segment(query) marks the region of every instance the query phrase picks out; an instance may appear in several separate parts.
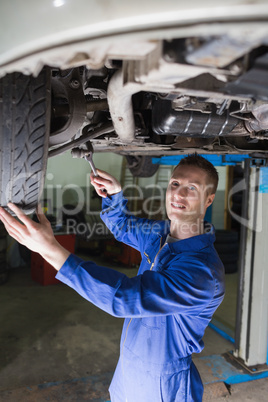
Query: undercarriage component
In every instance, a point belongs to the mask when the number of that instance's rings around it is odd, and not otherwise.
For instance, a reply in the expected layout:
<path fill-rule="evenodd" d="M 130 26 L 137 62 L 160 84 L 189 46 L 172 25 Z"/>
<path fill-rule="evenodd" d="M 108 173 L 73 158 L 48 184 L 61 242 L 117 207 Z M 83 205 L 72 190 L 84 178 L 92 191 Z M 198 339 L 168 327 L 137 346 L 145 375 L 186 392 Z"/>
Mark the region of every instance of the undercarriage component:
<path fill-rule="evenodd" d="M 238 120 L 229 115 L 228 111 L 220 115 L 216 114 L 216 112 L 206 113 L 187 111 L 177 111 L 172 109 L 170 101 L 160 99 L 154 102 L 152 113 L 152 121 L 153 131 L 157 134 L 164 135 L 168 134 L 175 135 L 202 137 L 212 137 L 228 135 L 235 127 L 238 123 Z"/>
<path fill-rule="evenodd" d="M 63 145 L 49 150 L 48 156 L 53 157 L 61 154 L 75 147 L 77 147 L 81 146 L 87 142 L 88 141 L 109 133 L 113 132 L 114 130 L 113 125 L 112 127 L 111 123 L 106 123 L 101 126 L 91 130 L 87 131 L 87 127 L 85 127 L 84 132 L 81 137 L 78 138 Z"/>
<path fill-rule="evenodd" d="M 189 136 L 185 137 L 177 136 L 176 135 L 174 144 L 172 145 L 172 149 L 192 149 L 190 148 L 197 149 L 207 149 L 205 150 L 213 149 L 213 143 L 214 139 L 213 137 L 209 138 L 205 138 Z"/>
<path fill-rule="evenodd" d="M 264 104 L 253 108 L 252 113 L 255 119 L 252 119 L 248 122 L 246 126 L 249 131 L 254 131 L 258 132 L 264 130 L 268 130 L 268 104 Z"/>
<path fill-rule="evenodd" d="M 135 141 L 135 124 L 132 100 L 132 96 L 139 92 L 168 93 L 172 92 L 179 95 L 184 94 L 207 96 L 211 95 L 221 100 L 225 100 L 223 93 L 219 93 L 219 89 L 224 86 L 225 77 L 233 74 L 226 70 L 219 70 L 216 68 L 210 68 L 208 74 L 208 69 L 203 67 L 189 65 L 185 69 L 185 65 L 176 63 L 168 63 L 162 57 L 160 52 L 161 46 L 157 42 L 155 48 L 141 59 L 123 61 L 123 68 L 114 74 L 109 82 L 107 95 L 110 112 L 114 127 L 120 141 L 127 144 L 131 143 Z M 204 90 L 200 85 L 200 82 L 207 85 Z M 189 83 L 191 88 L 189 91 Z M 233 99 L 237 99 L 234 95 Z"/>
<path fill-rule="evenodd" d="M 139 85 L 133 84 L 123 85 L 123 72 L 119 70 L 119 71 L 115 73 L 110 82 L 108 88 L 108 93 L 107 93 L 110 112 L 114 127 L 116 132 L 123 143 L 132 143 L 135 139 L 135 125 L 133 109 L 132 102 L 132 95 L 139 92 Z"/>
<path fill-rule="evenodd" d="M 156 172 L 158 170 L 159 166 L 158 164 L 153 164 L 152 162 L 152 158 L 149 156 L 144 155 L 140 156 L 136 156 L 128 155 L 126 157 L 128 164 L 127 166 L 134 177 L 149 177 L 153 176 Z"/>
<path fill-rule="evenodd" d="M 52 78 L 52 114 L 51 125 L 50 146 L 57 145 L 72 139 L 83 124 L 85 120 L 87 110 L 86 105 L 86 101 L 83 90 L 83 85 L 80 70 L 77 68 L 64 72 L 60 72 Z"/>
<path fill-rule="evenodd" d="M 243 145 L 248 151 L 263 148 L 259 140 L 267 139 L 267 104 L 265 88 L 259 99 L 257 95 L 259 90 L 258 75 L 260 71 L 267 76 L 268 55 L 251 60 L 253 68 L 241 75 L 242 70 L 246 68 L 241 61 L 236 65 L 227 66 L 223 69 L 216 68 L 216 64 L 205 66 L 193 65 L 185 65 L 186 56 L 181 54 L 179 59 L 167 60 L 164 53 L 166 48 L 160 40 L 150 44 L 143 53 L 139 51 L 139 57 L 117 59 L 118 55 L 99 70 L 76 69 L 68 72 L 63 72 L 53 77 L 53 105 L 54 117 L 64 124 L 52 133 L 51 144 L 60 142 L 59 147 L 50 150 L 49 156 L 54 156 L 76 146 L 83 147 L 86 141 L 92 141 L 95 152 L 114 152 L 124 155 L 129 154 L 134 157 L 150 155 L 168 154 L 173 151 L 186 149 L 195 152 L 201 149 L 207 152 L 239 152 L 232 141 L 219 143 L 212 141 L 218 138 L 246 136 L 248 146 Z M 75 106 L 68 100 L 74 87 L 76 91 Z M 203 50 L 209 51 L 210 38 L 205 38 Z M 175 45 L 187 50 L 186 41 L 181 40 Z M 211 38 L 211 46 L 215 49 L 216 38 Z M 246 50 L 252 49 L 250 45 L 245 42 Z M 251 84 L 249 77 L 250 71 L 254 79 Z M 266 50 L 260 49 L 260 55 Z M 64 136 L 65 144 L 61 145 Z M 225 44 L 225 38 L 220 44 Z M 172 47 L 172 42 L 169 47 L 169 52 Z"/>
<path fill-rule="evenodd" d="M 191 64 L 211 67 L 212 66 L 216 67 L 223 68 L 229 65 L 244 55 L 250 52 L 255 47 L 260 46 L 260 45 L 265 37 L 264 33 L 260 32 L 258 36 L 248 38 L 246 35 L 243 37 L 238 38 L 226 35 L 207 41 L 196 50 L 191 51 L 186 57 L 187 62 Z"/>
<path fill-rule="evenodd" d="M 268 78 L 268 52 L 266 54 L 258 58 L 255 63 L 252 69 L 251 69 L 236 80 L 234 82 L 227 84 L 224 92 L 231 95 L 235 94 L 239 94 L 244 97 L 245 95 L 254 99 L 260 99 L 258 100 L 268 101 L 268 84 L 267 86 Z"/>
<path fill-rule="evenodd" d="M 250 137 L 252 136 L 244 137 L 246 136 L 237 137 L 233 136 L 235 137 L 229 136 L 231 137 L 225 137 L 224 141 L 229 148 L 237 153 L 241 153 L 246 152 L 250 153 L 265 152 L 265 154 L 268 150 L 268 141 L 259 141 L 255 138 Z"/>

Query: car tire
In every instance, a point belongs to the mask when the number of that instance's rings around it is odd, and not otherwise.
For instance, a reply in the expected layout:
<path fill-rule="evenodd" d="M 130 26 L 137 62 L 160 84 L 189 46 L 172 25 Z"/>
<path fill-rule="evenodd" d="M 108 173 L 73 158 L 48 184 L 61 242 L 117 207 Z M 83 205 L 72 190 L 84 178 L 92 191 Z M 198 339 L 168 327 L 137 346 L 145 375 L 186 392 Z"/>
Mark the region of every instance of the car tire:
<path fill-rule="evenodd" d="M 8 280 L 9 276 L 9 274 L 8 270 L 2 271 L 2 268 L 0 271 L 0 285 L 1 285 L 5 284 Z M 0 263 L 2 264 L 2 262 L 0 259 Z"/>
<path fill-rule="evenodd" d="M 136 156 L 128 155 L 126 156 L 127 162 L 127 166 L 130 171 L 134 177 L 150 177 L 154 175 L 158 169 L 159 165 L 158 164 L 154 164 L 152 163 L 152 159 L 151 157 L 146 155 L 140 156 Z"/>
<path fill-rule="evenodd" d="M 237 272 L 238 270 L 238 262 L 231 262 L 233 263 L 228 263 L 224 264 L 225 272 L 227 274 L 232 274 Z"/>
<path fill-rule="evenodd" d="M 38 77 L 28 76 L 18 73 L 9 74 L 3 77 L 0 82 L 0 164 L 2 173 L 0 179 L 0 205 L 6 207 L 8 202 L 12 202 L 18 205 L 26 214 L 31 213 L 36 207 L 42 193 L 47 161 L 50 123 L 50 73 L 48 69 L 43 69 Z"/>
<path fill-rule="evenodd" d="M 237 272 L 238 268 L 239 250 L 239 236 L 238 232 L 227 230 L 216 230 L 216 240 L 214 244 L 216 251 L 217 251 L 225 269 L 225 273 L 228 274 Z"/>
<path fill-rule="evenodd" d="M 239 237 L 238 232 L 230 230 L 216 230 L 215 237 L 216 235 L 216 238 L 215 245 L 220 244 L 231 244 L 238 243 L 238 239 Z"/>

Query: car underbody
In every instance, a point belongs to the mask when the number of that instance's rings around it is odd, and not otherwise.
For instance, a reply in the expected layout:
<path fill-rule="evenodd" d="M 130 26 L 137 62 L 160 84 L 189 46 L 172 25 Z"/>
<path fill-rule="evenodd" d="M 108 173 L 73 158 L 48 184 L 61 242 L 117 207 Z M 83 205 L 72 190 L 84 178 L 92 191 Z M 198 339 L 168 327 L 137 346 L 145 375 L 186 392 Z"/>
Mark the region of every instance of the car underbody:
<path fill-rule="evenodd" d="M 265 37 L 256 47 L 249 41 L 232 41 L 226 35 L 221 37 L 191 38 L 183 38 L 166 41 L 157 41 L 140 44 L 140 48 L 133 46 L 133 57 L 130 51 L 124 56 L 124 49 L 120 48 L 120 52 L 109 55 L 102 67 L 94 70 L 83 66 L 63 71 L 56 69 L 51 70 L 51 96 L 52 103 L 50 145 L 50 157 L 75 147 L 83 147 L 88 140 L 93 144 L 95 152 L 114 152 L 124 155 L 169 155 L 187 152 L 218 153 L 247 153 L 257 155 L 267 154 L 268 146 L 268 85 L 268 48 Z"/>

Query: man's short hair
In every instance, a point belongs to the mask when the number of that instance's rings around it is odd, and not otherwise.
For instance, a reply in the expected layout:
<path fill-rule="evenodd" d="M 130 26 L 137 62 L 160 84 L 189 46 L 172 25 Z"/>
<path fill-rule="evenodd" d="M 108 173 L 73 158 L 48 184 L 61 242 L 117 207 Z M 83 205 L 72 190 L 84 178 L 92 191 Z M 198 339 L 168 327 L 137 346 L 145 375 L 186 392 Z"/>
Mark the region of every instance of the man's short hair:
<path fill-rule="evenodd" d="M 178 167 L 181 166 L 194 166 L 199 168 L 205 171 L 207 175 L 209 184 L 211 184 L 212 185 L 211 190 L 211 194 L 215 194 L 217 189 L 219 178 L 218 173 L 213 164 L 203 157 L 197 154 L 191 154 L 186 157 L 182 159 L 181 160 L 174 170 Z"/>

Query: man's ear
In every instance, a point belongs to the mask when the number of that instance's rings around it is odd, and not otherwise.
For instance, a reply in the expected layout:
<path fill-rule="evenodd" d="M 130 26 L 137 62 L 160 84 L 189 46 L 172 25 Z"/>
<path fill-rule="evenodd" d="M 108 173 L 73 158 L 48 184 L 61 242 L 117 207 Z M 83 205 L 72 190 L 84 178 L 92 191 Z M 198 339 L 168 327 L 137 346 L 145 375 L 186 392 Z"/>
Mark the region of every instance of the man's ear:
<path fill-rule="evenodd" d="M 207 208 L 213 203 L 215 196 L 215 194 L 212 194 L 208 195 L 206 203 L 206 208 Z"/>

